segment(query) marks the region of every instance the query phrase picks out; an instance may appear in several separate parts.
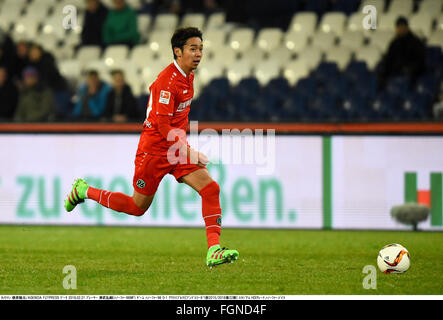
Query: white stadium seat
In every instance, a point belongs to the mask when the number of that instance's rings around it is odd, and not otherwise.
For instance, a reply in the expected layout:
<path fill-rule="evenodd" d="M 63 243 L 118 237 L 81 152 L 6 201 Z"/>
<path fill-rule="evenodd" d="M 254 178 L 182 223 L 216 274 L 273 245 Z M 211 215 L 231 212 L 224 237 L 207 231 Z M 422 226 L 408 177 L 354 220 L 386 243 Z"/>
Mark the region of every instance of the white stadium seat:
<path fill-rule="evenodd" d="M 269 81 L 279 76 L 280 74 L 281 68 L 280 64 L 273 60 L 269 60 L 267 61 L 256 66 L 255 66 L 254 70 L 254 74 L 257 79 L 262 86 L 263 86 L 267 85 Z"/>
<path fill-rule="evenodd" d="M 322 52 L 320 48 L 314 47 L 311 46 L 306 48 L 299 53 L 297 57 L 297 60 L 301 60 L 306 64 L 307 68 L 311 71 L 314 69 L 316 69 L 319 64 L 322 60 Z"/>
<path fill-rule="evenodd" d="M 137 17 L 137 28 L 141 38 L 141 41 L 144 42 L 148 37 L 150 30 L 152 22 L 152 16 L 148 14 L 138 14 Z"/>
<path fill-rule="evenodd" d="M 207 20 L 205 30 L 208 31 L 213 29 L 217 29 L 221 28 L 225 24 L 226 18 L 226 14 L 223 12 L 218 12 L 210 15 Z"/>
<path fill-rule="evenodd" d="M 286 48 L 295 53 L 297 53 L 304 49 L 307 46 L 309 42 L 309 37 L 308 35 L 304 33 L 300 33 L 293 31 L 289 32 L 287 32 L 284 36 L 283 42 L 286 47 Z"/>
<path fill-rule="evenodd" d="M 347 31 L 341 36 L 340 41 L 340 46 L 348 48 L 354 51 L 361 47 L 364 44 L 365 38 L 363 31 Z"/>
<path fill-rule="evenodd" d="M 219 29 L 211 29 L 207 31 L 206 31 L 203 36 L 203 44 L 204 52 L 206 51 L 211 52 L 219 50 L 221 48 L 226 46 L 226 42 L 227 34 L 225 30 Z"/>
<path fill-rule="evenodd" d="M 351 60 L 352 56 L 352 50 L 346 47 L 334 47 L 336 48 L 331 48 L 325 55 L 325 61 L 329 62 L 333 62 L 337 64 L 338 68 L 342 71 L 344 71 L 348 65 Z"/>
<path fill-rule="evenodd" d="M 155 30 L 151 32 L 151 33 L 148 40 L 148 45 L 150 46 L 151 50 L 157 53 L 164 52 L 167 50 L 171 50 L 172 53 L 170 39 L 172 35 L 169 31 L 163 30 Z"/>
<path fill-rule="evenodd" d="M 362 12 L 364 8 L 365 7 L 369 5 L 373 6 L 376 8 L 377 12 L 377 14 L 383 14 L 385 11 L 385 4 L 386 6 L 385 0 L 364 0 L 363 2 L 362 0 L 359 10 L 359 12 Z"/>
<path fill-rule="evenodd" d="M 14 40 L 33 40 L 37 37 L 39 25 L 39 22 L 35 20 L 29 19 L 25 17 L 21 17 L 21 18 L 16 21 L 15 20 L 14 27 L 12 32 L 12 36 Z"/>
<path fill-rule="evenodd" d="M 147 45 L 136 45 L 138 46 L 134 46 L 129 55 L 129 59 L 137 68 L 142 69 L 145 65 L 147 63 L 152 60 L 154 60 L 155 52 L 151 50 L 151 48 Z"/>
<path fill-rule="evenodd" d="M 149 63 L 147 63 L 145 67 L 142 70 L 141 74 L 141 78 L 143 82 L 143 88 L 146 90 L 145 93 L 149 93 L 149 87 L 156 79 L 158 75 L 167 65 L 164 65 L 159 62 L 160 61 L 154 60 Z"/>
<path fill-rule="evenodd" d="M 65 77 L 71 79 L 76 79 L 80 78 L 81 74 L 81 67 L 78 60 L 76 59 L 67 59 L 59 62 L 58 65 L 61 74 Z"/>
<path fill-rule="evenodd" d="M 440 29 L 433 32 L 428 39 L 427 44 L 429 46 L 438 46 L 442 48 L 443 51 L 443 30 Z"/>
<path fill-rule="evenodd" d="M 294 52 L 290 50 L 285 46 L 281 46 L 268 53 L 268 60 L 275 61 L 282 67 L 293 59 L 294 53 Z"/>
<path fill-rule="evenodd" d="M 124 45 L 111 45 L 113 46 L 108 46 L 105 50 L 103 54 L 103 59 L 108 66 L 113 66 L 115 63 L 123 61 L 127 59 L 129 51 L 128 47 Z"/>
<path fill-rule="evenodd" d="M 58 41 L 57 37 L 53 34 L 41 34 L 36 38 L 36 42 L 40 44 L 44 49 L 45 50 L 55 54 L 58 50 L 57 45 L 58 47 Z"/>
<path fill-rule="evenodd" d="M 207 85 L 212 79 L 222 77 L 224 74 L 224 66 L 220 64 L 212 62 L 207 62 L 201 63 L 203 64 L 197 68 L 196 77 L 198 83 L 203 87 Z"/>
<path fill-rule="evenodd" d="M 136 73 L 131 72 L 127 72 L 127 69 L 120 69 L 123 70 L 123 71 L 126 82 L 131 88 L 133 95 L 138 96 L 139 96 L 143 93 L 143 89 L 144 87 L 142 78 Z"/>
<path fill-rule="evenodd" d="M 204 14 L 200 13 L 188 13 L 183 16 L 180 26 L 183 27 L 195 27 L 199 29 L 199 30 L 203 30 L 203 28 L 205 24 L 205 18 Z"/>
<path fill-rule="evenodd" d="M 136 10 L 140 10 L 142 7 L 143 1 L 141 0 L 126 0 L 127 4 L 132 8 Z"/>
<path fill-rule="evenodd" d="M 227 67 L 227 78 L 231 85 L 235 86 L 237 84 L 243 79 L 251 76 L 252 68 L 252 66 L 244 61 L 237 61 Z"/>
<path fill-rule="evenodd" d="M 298 13 L 293 16 L 288 29 L 288 32 L 293 32 L 302 33 L 308 35 L 309 37 L 312 36 L 315 31 L 317 27 L 318 17 L 316 13 L 314 12 L 301 12 L 299 13 Z"/>
<path fill-rule="evenodd" d="M 156 31 L 160 30 L 162 31 L 166 31 L 170 33 L 171 37 L 174 30 L 175 30 L 178 24 L 179 20 L 178 16 L 176 14 L 168 13 L 161 13 L 156 16 L 154 21 L 153 30 Z"/>
<path fill-rule="evenodd" d="M 257 47 L 262 50 L 268 52 L 270 52 L 280 45 L 282 41 L 283 35 L 283 33 L 280 28 L 262 28 L 258 33 L 256 41 L 256 47 Z"/>
<path fill-rule="evenodd" d="M 24 3 L 12 1 L 8 1 L 3 4 L 1 8 L 0 15 L 0 27 L 1 27 L 5 30 L 9 30 L 11 26 L 11 24 L 18 20 L 22 13 L 23 7 L 24 7 Z"/>
<path fill-rule="evenodd" d="M 241 54 L 241 60 L 251 64 L 254 65 L 258 64 L 264 61 L 265 57 L 265 52 L 254 47 L 252 47 Z"/>
<path fill-rule="evenodd" d="M 55 5 L 58 6 L 63 7 L 67 5 L 71 5 L 75 7 L 78 11 L 79 12 L 83 12 L 86 8 L 86 1 L 82 0 L 61 0 Z M 38 1 L 40 0 L 36 0 Z M 111 1 L 112 3 L 112 0 Z"/>
<path fill-rule="evenodd" d="M 434 19 L 438 17 L 442 14 L 443 5 L 443 1 L 439 0 L 422 0 L 420 4 L 419 5 L 418 14 L 420 14 L 424 13 L 428 14 Z"/>
<path fill-rule="evenodd" d="M 285 66 L 283 70 L 283 75 L 288 81 L 291 86 L 294 86 L 298 81 L 299 80 L 309 75 L 309 71 L 310 71 L 306 63 L 303 59 L 296 59 Z"/>
<path fill-rule="evenodd" d="M 412 31 L 418 35 L 427 38 L 429 37 L 432 31 L 433 24 L 433 20 L 431 15 L 427 13 L 420 13 L 413 15 L 409 20 L 409 25 Z"/>
<path fill-rule="evenodd" d="M 389 13 L 405 16 L 409 16 L 413 11 L 414 5 L 413 0 L 391 0 L 390 6 L 389 7 L 387 11 Z"/>
<path fill-rule="evenodd" d="M 41 30 L 43 34 L 51 34 L 55 35 L 58 39 L 62 40 L 66 36 L 66 32 L 67 30 L 63 27 L 62 22 L 63 24 L 63 16 L 61 15 L 55 14 L 50 17 L 42 22 L 42 30 Z"/>
<path fill-rule="evenodd" d="M 238 28 L 233 30 L 229 37 L 229 43 L 230 47 L 236 51 L 240 52 L 244 52 L 246 50 L 251 47 L 254 41 L 254 31 L 252 28 L 242 27 L 243 28 Z"/>
<path fill-rule="evenodd" d="M 351 14 L 347 22 L 347 24 L 346 29 L 349 31 L 362 31 L 366 30 L 363 28 L 363 22 L 366 15 L 367 14 L 365 14 L 361 12 L 356 12 L 352 14 Z"/>
<path fill-rule="evenodd" d="M 23 6 L 27 3 L 27 0 L 4 0 L 3 3 L 3 5 L 8 5 L 12 4 L 16 5 Z"/>
<path fill-rule="evenodd" d="M 438 30 L 443 30 L 443 15 L 440 15 L 436 20 L 436 24 L 435 29 Z"/>
<path fill-rule="evenodd" d="M 71 32 L 66 35 L 63 41 L 63 46 L 69 47 L 75 49 L 81 42 L 81 35 L 77 33 Z"/>
<path fill-rule="evenodd" d="M 328 51 L 331 47 L 335 46 L 337 37 L 336 36 L 333 32 L 326 33 L 322 32 L 318 32 L 313 36 L 312 40 L 312 44 L 311 45 L 320 49 L 324 51 Z"/>
<path fill-rule="evenodd" d="M 389 31 L 393 32 L 395 31 L 395 27 L 396 21 L 400 15 L 399 15 L 395 13 L 388 13 L 386 14 L 380 15 L 379 14 L 377 23 L 378 21 L 377 31 Z"/>
<path fill-rule="evenodd" d="M 331 12 L 323 15 L 323 17 L 320 22 L 319 29 L 321 31 L 327 33 L 333 33 L 339 36 L 344 32 L 346 20 L 346 16 L 344 13 L 336 12 Z"/>
<path fill-rule="evenodd" d="M 30 19 L 38 21 L 39 23 L 43 21 L 48 15 L 49 11 L 52 6 L 50 3 L 42 1 L 33 1 L 35 2 L 31 2 L 26 8 L 25 18 Z"/>
<path fill-rule="evenodd" d="M 365 46 L 361 48 L 355 53 L 355 60 L 360 61 L 366 62 L 367 66 L 369 70 L 374 70 L 377 64 L 380 60 L 382 56 L 381 52 L 377 47 L 373 46 Z"/>
<path fill-rule="evenodd" d="M 376 47 L 383 52 L 385 52 L 388 48 L 391 42 L 395 35 L 396 34 L 392 31 L 387 31 L 378 30 L 374 31 L 369 34 L 370 44 L 371 46 L 375 46 Z"/>
<path fill-rule="evenodd" d="M 98 46 L 84 46 L 79 49 L 77 53 L 76 58 L 82 66 L 87 64 L 89 61 L 93 60 L 97 60 L 100 58 L 101 52 L 101 48 Z"/>
<path fill-rule="evenodd" d="M 237 52 L 229 46 L 219 48 L 217 51 L 214 51 L 210 60 L 214 62 L 218 63 L 226 67 L 233 63 L 237 60 Z"/>

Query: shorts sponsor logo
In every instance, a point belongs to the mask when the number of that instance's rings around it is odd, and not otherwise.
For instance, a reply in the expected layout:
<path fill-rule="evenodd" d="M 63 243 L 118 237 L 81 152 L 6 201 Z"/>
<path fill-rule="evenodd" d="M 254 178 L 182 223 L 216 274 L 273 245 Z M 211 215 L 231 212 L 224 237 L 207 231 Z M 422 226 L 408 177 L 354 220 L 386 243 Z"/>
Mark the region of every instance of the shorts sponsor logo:
<path fill-rule="evenodd" d="M 171 93 L 167 91 L 161 90 L 160 95 L 159 102 L 165 104 L 169 104 L 171 95 Z"/>
<path fill-rule="evenodd" d="M 143 188 L 145 187 L 145 183 L 142 179 L 138 179 L 136 183 L 136 186 L 142 189 Z"/>

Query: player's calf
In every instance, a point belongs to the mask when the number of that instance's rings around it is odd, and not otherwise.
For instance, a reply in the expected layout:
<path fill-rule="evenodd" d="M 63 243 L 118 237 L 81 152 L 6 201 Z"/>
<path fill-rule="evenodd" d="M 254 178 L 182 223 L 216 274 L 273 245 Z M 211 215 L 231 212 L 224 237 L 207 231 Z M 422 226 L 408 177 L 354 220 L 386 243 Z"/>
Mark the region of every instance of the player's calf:
<path fill-rule="evenodd" d="M 136 216 L 141 216 L 146 212 L 150 205 L 141 208 L 137 205 L 132 197 L 118 192 L 112 192 L 105 190 L 97 189 L 88 185 L 83 179 L 77 179 L 74 184 L 71 192 L 65 202 L 65 209 L 69 212 L 73 210 L 77 204 L 84 202 L 85 199 L 91 199 L 106 207 L 116 211 Z"/>

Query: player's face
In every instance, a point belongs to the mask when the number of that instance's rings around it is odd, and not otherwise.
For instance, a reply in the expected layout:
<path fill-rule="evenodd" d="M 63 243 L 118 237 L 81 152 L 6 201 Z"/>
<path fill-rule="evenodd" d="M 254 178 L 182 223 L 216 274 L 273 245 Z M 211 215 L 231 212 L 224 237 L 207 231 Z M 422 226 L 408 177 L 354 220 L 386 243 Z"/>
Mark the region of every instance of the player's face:
<path fill-rule="evenodd" d="M 188 39 L 182 50 L 178 49 L 179 51 L 177 56 L 180 61 L 181 65 L 188 70 L 193 70 L 197 68 L 202 58 L 203 52 L 203 47 L 201 39 L 198 37 L 195 37 Z"/>

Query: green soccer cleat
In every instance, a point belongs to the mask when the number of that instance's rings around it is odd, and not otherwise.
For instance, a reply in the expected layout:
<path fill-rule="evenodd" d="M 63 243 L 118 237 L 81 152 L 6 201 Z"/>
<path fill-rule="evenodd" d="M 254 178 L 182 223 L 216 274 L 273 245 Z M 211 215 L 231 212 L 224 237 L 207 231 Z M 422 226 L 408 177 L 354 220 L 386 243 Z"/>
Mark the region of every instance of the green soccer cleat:
<path fill-rule="evenodd" d="M 207 257 L 206 260 L 207 260 L 206 264 L 211 268 L 218 265 L 226 263 L 232 263 L 237 260 L 239 256 L 239 252 L 236 250 L 230 250 L 227 248 L 222 248 L 221 249 L 219 245 L 214 245 L 208 249 Z"/>
<path fill-rule="evenodd" d="M 64 205 L 67 212 L 71 211 L 75 208 L 77 204 L 84 202 L 86 198 L 86 192 L 89 187 L 85 180 L 81 179 L 78 179 L 74 182 L 71 193 L 68 195 Z"/>

